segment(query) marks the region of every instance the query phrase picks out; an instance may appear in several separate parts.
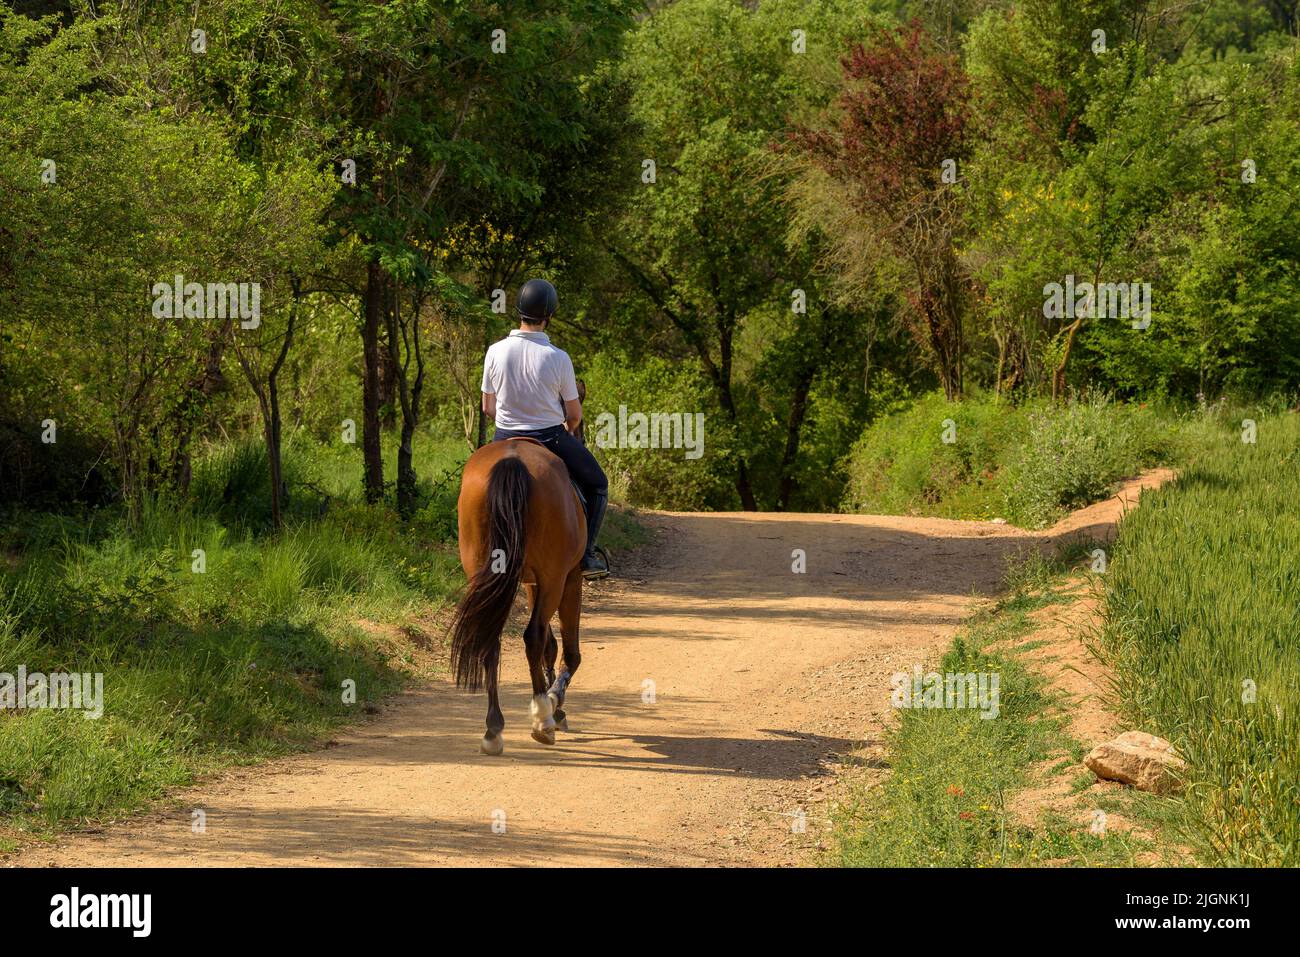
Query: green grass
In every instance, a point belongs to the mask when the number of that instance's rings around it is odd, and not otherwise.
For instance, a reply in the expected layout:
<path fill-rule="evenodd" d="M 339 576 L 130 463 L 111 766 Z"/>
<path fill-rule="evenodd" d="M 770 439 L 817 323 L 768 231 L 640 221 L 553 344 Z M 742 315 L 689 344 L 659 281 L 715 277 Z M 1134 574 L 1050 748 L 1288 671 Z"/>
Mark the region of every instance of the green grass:
<path fill-rule="evenodd" d="M 652 538 L 650 531 L 639 521 L 635 509 L 614 506 L 608 509 L 600 532 L 599 543 L 608 550 L 612 562 L 618 563 L 619 557 L 636 548 L 649 543 Z"/>
<path fill-rule="evenodd" d="M 425 617 L 451 597 L 461 578 L 444 511 L 454 511 L 454 495 L 426 483 L 426 509 L 410 523 L 401 523 L 387 506 L 366 506 L 359 501 L 359 453 L 300 446 L 286 456 L 291 495 L 287 528 L 279 535 L 267 534 L 264 457 L 252 445 L 216 449 L 196 469 L 193 503 L 149 500 L 134 530 L 119 512 L 106 510 L 78 516 L 17 512 L 0 532 L 0 671 L 103 673 L 105 714 L 96 721 L 69 710 L 0 711 L 0 822 L 35 832 L 137 809 L 209 769 L 262 759 L 315 743 L 410 676 L 359 622 L 402 625 Z M 343 703 L 343 680 L 356 682 L 356 703 Z"/>
<path fill-rule="evenodd" d="M 1291 414 L 1259 419 L 1257 444 L 1243 444 L 1239 434 L 1220 435 L 1215 445 L 1175 483 L 1143 498 L 1143 505 L 1122 523 L 1107 579 L 1106 626 L 1100 647 L 1117 674 L 1117 690 L 1134 725 L 1171 739 L 1189 762 L 1182 829 L 1204 859 L 1220 865 L 1300 865 L 1300 511 L 1300 419 Z"/>
<path fill-rule="evenodd" d="M 1083 748 L 1063 731 L 1063 721 L 1042 679 L 1019 660 L 1026 647 L 1007 649 L 1004 643 L 1031 632 L 1031 611 L 1071 599 L 1059 592 L 1062 571 L 1076 560 L 1072 552 L 1052 560 L 1017 562 L 1008 572 L 1008 582 L 1015 586 L 1007 598 L 973 619 L 958 636 L 935 670 L 939 672 L 992 672 L 1000 674 L 1000 712 L 996 718 L 984 719 L 977 710 L 939 709 L 904 709 L 888 740 L 889 774 L 876 787 L 860 790 L 836 816 L 834 849 L 829 862 L 841 866 L 1030 866 L 1042 864 L 1086 866 L 1129 866 L 1152 847 L 1147 840 L 1114 830 L 1100 838 L 1083 825 L 1049 813 L 1028 825 L 1007 810 L 1012 796 L 1032 781 L 1033 767 L 1066 753 L 1046 774 L 1057 777 L 1081 761 Z"/>

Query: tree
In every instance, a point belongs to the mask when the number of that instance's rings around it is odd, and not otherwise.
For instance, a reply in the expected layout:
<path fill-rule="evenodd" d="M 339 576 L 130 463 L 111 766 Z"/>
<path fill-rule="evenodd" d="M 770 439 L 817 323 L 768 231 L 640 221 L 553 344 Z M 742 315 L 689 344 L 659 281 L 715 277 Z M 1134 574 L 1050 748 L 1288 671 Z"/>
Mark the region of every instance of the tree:
<path fill-rule="evenodd" d="M 805 295 L 814 284 L 811 249 L 786 244 L 792 213 L 786 202 L 786 176 L 771 163 L 770 144 L 790 128 L 790 114 L 817 102 L 822 88 L 816 81 L 820 67 L 840 49 L 841 39 L 862 21 L 848 4 L 765 3 L 752 11 L 718 0 L 688 0 L 660 11 L 637 32 L 623 68 L 633 87 L 632 110 L 643 134 L 623 174 L 639 181 L 617 229 L 606 234 L 609 253 L 650 310 L 674 331 L 676 344 L 697 358 L 707 375 L 720 414 L 737 439 L 733 454 L 736 496 L 747 511 L 760 507 L 753 462 L 768 455 L 762 425 L 768 414 L 743 378 L 751 363 L 738 346 L 767 319 L 789 314 L 798 289 Z M 795 403 L 784 417 L 799 433 L 803 419 Z M 792 467 L 799 443 L 792 439 L 785 467 Z"/>
<path fill-rule="evenodd" d="M 822 128 L 804 128 L 791 135 L 790 143 L 836 183 L 863 221 L 859 226 L 891 251 L 907 277 L 903 291 L 909 307 L 905 313 L 918 346 L 928 351 L 946 396 L 954 400 L 962 390 L 963 324 L 968 286 L 956 247 L 962 232 L 962 195 L 955 178 L 969 154 L 969 83 L 954 56 L 937 52 L 917 23 L 909 28 L 878 32 L 871 46 L 855 45 L 843 62 L 843 88 L 835 105 L 835 116 Z M 840 235 L 834 241 L 855 242 Z"/>
<path fill-rule="evenodd" d="M 8 154 L 0 167 L 13 176 L 6 193 L 20 198 L 0 212 L 0 259 L 9 324 L 24 355 L 35 360 L 14 378 L 26 381 L 22 405 L 89 445 L 101 443 L 116 467 L 120 493 L 134 519 L 146 494 L 181 479 L 196 410 L 195 370 L 209 368 L 214 347 L 227 335 L 230 318 L 162 299 L 178 274 L 188 282 L 235 282 L 242 250 L 259 244 L 246 200 L 253 192 L 219 127 L 199 115 L 179 116 L 141 109 L 139 100 L 116 96 L 100 50 L 101 24 L 85 19 L 61 29 L 53 18 L 37 22 L 0 11 L 0 121 Z"/>
<path fill-rule="evenodd" d="M 391 0 L 387 3 L 340 3 L 340 44 L 348 66 L 339 96 L 352 134 L 348 145 L 361 173 L 356 191 L 344 194 L 335 219 L 341 234 L 355 236 L 366 265 L 361 328 L 364 362 L 363 440 L 366 496 L 375 501 L 383 490 L 380 438 L 381 331 L 390 325 L 385 312 L 401 295 L 391 287 L 400 279 L 383 266 L 422 258 L 416 251 L 437 247 L 458 223 L 479 221 L 485 209 L 538 205 L 543 195 L 538 173 L 551 155 L 582 143 L 583 113 L 573 108 L 585 73 L 616 50 L 630 22 L 631 0 L 614 0 L 594 6 L 581 0 L 566 0 L 504 15 L 496 3 L 472 2 L 436 8 L 421 0 Z"/>

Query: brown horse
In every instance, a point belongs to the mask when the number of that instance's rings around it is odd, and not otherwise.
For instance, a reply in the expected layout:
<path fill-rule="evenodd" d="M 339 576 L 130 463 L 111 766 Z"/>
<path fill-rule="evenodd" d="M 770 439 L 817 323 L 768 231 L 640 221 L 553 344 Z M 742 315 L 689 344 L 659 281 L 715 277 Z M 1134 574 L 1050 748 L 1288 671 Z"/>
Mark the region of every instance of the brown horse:
<path fill-rule="evenodd" d="M 526 586 L 531 614 L 523 635 L 532 683 L 532 737 L 543 744 L 554 745 L 556 728 L 568 730 L 562 707 L 566 690 L 580 663 L 579 636 L 582 578 L 580 563 L 586 543 L 586 517 L 563 462 L 534 439 L 516 438 L 487 444 L 471 455 L 464 469 L 458 507 L 460 556 L 469 583 L 452 626 L 451 659 L 457 685 L 474 691 L 486 684 L 489 702 L 482 751 L 490 755 L 502 754 L 504 719 L 498 700 L 498 672 L 501 636 L 520 583 Z M 564 649 L 564 669 L 555 676 L 557 643 L 549 622 L 558 610 Z"/>

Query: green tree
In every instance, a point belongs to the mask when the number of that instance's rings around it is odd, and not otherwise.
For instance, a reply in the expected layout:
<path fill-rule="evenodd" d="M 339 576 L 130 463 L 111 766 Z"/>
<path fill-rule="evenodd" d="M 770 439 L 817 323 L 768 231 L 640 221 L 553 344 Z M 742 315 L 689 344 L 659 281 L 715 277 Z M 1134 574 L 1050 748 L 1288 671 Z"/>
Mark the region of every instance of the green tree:
<path fill-rule="evenodd" d="M 623 68 L 633 87 L 632 112 L 643 133 L 622 169 L 638 185 L 608 242 L 609 251 L 655 318 L 670 325 L 676 342 L 693 354 L 707 375 L 717 408 L 732 433 L 736 496 L 744 509 L 757 509 L 755 459 L 779 469 L 770 501 L 782 504 L 790 499 L 789 472 L 797 455 L 811 374 L 834 336 L 801 336 L 792 343 L 808 352 L 810 363 L 793 373 L 796 394 L 783 415 L 785 426 L 774 461 L 764 446 L 770 412 L 762 408 L 748 377 L 763 352 L 760 328 L 771 329 L 776 316 L 791 316 L 797 301 L 819 317 L 828 306 L 808 297 L 815 287 L 815 255 L 810 245 L 790 247 L 793 213 L 785 198 L 789 178 L 772 160 L 772 144 L 792 128 L 792 115 L 812 108 L 827 95 L 823 77 L 863 18 L 847 4 L 770 2 L 751 10 L 726 0 L 688 0 L 656 12 L 633 36 Z M 643 325 L 648 318 L 643 311 L 634 320 Z"/>

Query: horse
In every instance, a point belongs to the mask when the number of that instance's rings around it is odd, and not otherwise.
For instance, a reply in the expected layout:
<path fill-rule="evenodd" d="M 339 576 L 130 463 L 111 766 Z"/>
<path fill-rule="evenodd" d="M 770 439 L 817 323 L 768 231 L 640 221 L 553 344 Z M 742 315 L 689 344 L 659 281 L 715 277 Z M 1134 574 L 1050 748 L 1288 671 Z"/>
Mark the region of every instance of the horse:
<path fill-rule="evenodd" d="M 580 564 L 585 549 L 587 528 L 585 512 L 563 462 L 535 439 L 515 438 L 487 444 L 473 453 L 464 467 L 457 509 L 461 563 L 469 581 L 451 626 L 451 663 L 457 686 L 474 692 L 487 686 L 488 710 L 481 751 L 489 756 L 503 753 L 504 718 L 498 700 L 499 643 L 520 583 L 526 588 L 531 613 L 523 634 L 532 685 L 531 714 L 533 740 L 553 746 L 557 728 L 567 731 L 567 718 L 562 708 L 567 688 L 580 664 L 579 627 L 583 579 Z M 558 610 L 564 652 L 563 669 L 556 675 L 557 642 L 550 622 Z"/>

